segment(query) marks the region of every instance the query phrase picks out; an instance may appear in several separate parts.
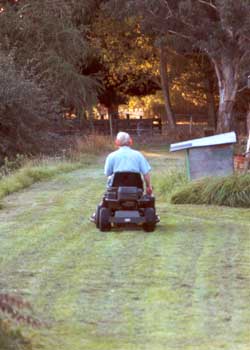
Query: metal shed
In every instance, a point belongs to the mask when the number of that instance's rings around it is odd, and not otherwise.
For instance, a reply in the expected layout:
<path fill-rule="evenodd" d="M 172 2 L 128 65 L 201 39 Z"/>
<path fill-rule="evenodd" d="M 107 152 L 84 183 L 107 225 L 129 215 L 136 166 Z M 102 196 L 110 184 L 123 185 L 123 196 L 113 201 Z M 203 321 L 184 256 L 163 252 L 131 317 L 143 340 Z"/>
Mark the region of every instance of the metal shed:
<path fill-rule="evenodd" d="M 233 144 L 236 143 L 236 136 L 235 132 L 226 133 L 197 139 L 195 139 L 170 145 L 170 152 L 185 150 L 186 152 L 186 164 L 187 174 L 189 179 L 197 179 L 202 177 L 215 176 L 224 176 L 232 174 L 234 170 L 233 161 Z"/>

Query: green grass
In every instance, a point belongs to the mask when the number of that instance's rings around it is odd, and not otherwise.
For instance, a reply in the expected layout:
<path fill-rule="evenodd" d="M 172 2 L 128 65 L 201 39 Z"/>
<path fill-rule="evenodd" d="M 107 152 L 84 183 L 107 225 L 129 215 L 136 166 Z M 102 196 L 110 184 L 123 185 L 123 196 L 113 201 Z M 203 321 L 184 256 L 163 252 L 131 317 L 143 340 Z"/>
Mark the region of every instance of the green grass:
<path fill-rule="evenodd" d="M 28 161 L 24 166 L 11 174 L 0 179 L 0 200 L 8 195 L 26 188 L 37 182 L 46 180 L 50 179 L 56 175 L 63 173 L 67 173 L 85 166 L 89 164 L 94 161 L 93 157 L 88 159 L 86 154 L 84 159 L 83 157 L 80 162 L 72 162 L 64 160 L 52 160 L 54 159 L 42 160 Z M 2 207 L 1 202 L 0 204 L 0 210 Z"/>
<path fill-rule="evenodd" d="M 89 217 L 101 197 L 105 184 L 102 162 L 65 174 L 56 175 L 52 181 L 39 183 L 24 191 L 12 195 L 4 200 L 6 208 L 0 212 L 0 285 L 4 292 L 18 292 L 33 305 L 37 316 L 50 324 L 50 328 L 22 330 L 32 341 L 34 350 L 177 350 L 248 350 L 250 342 L 249 331 L 250 317 L 249 306 L 250 261 L 249 210 L 221 207 L 184 205 L 176 206 L 169 204 L 164 195 L 160 196 L 156 184 L 157 208 L 161 221 L 153 234 L 137 230 L 116 229 L 108 233 L 99 232 L 89 221 Z M 160 178 L 165 168 L 181 169 L 184 165 L 183 159 L 174 159 L 166 152 L 158 152 L 146 153 L 152 165 L 155 179 Z"/>
<path fill-rule="evenodd" d="M 222 206 L 250 208 L 250 174 L 246 174 L 244 175 L 234 175 L 226 177 L 214 178 L 208 178 L 192 182 L 186 185 L 182 186 L 182 188 L 174 193 L 170 201 L 174 204 L 198 204 L 217 205 Z"/>

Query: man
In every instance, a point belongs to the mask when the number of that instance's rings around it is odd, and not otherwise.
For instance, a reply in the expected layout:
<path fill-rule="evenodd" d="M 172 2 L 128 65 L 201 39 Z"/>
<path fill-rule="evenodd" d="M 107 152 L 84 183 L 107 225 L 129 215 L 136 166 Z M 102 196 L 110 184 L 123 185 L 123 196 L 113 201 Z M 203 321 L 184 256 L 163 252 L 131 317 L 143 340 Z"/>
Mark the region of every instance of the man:
<path fill-rule="evenodd" d="M 151 168 L 148 162 L 142 154 L 138 151 L 131 149 L 132 140 L 129 134 L 125 132 L 119 132 L 116 137 L 115 143 L 120 148 L 107 156 L 104 169 L 104 174 L 109 177 L 108 182 L 108 186 L 112 186 L 113 175 L 117 172 L 131 172 L 138 173 L 142 174 L 145 182 L 146 188 L 146 193 L 151 196 L 152 190 L 150 175 Z"/>
<path fill-rule="evenodd" d="M 151 183 L 150 172 L 151 168 L 148 162 L 142 154 L 138 151 L 132 149 L 132 140 L 129 134 L 125 132 L 119 132 L 116 137 L 115 143 L 118 148 L 119 149 L 109 154 L 105 162 L 104 173 L 108 178 L 107 186 L 111 188 L 114 175 L 117 172 L 126 172 L 139 173 L 143 176 L 146 187 L 146 193 L 151 196 L 152 192 L 152 188 Z M 94 223 L 96 219 L 96 213 L 93 213 L 90 219 Z"/>

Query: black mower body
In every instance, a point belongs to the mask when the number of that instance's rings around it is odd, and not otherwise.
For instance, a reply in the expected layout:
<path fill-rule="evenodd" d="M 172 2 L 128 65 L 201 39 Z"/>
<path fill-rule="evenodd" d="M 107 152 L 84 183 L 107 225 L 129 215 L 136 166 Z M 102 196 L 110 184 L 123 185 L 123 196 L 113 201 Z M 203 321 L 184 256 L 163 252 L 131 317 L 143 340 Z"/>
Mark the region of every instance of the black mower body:
<path fill-rule="evenodd" d="M 102 204 L 97 207 L 96 218 L 96 226 L 102 231 L 106 231 L 110 229 L 112 225 L 122 225 L 131 224 L 142 225 L 146 231 L 153 231 L 157 220 L 157 217 L 155 211 L 155 200 L 154 196 L 150 196 L 143 193 L 143 183 L 140 174 L 134 173 L 116 173 L 114 176 L 112 187 L 108 188 L 102 200 Z"/>

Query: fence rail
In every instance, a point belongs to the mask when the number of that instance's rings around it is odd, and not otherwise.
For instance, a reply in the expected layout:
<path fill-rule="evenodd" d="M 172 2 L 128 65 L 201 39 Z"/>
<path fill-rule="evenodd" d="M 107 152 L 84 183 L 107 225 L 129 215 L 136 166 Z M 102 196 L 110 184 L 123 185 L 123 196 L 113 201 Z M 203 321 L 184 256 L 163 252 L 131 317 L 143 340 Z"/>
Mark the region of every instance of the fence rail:
<path fill-rule="evenodd" d="M 91 121 L 92 130 L 100 134 L 109 135 L 112 128 L 112 133 L 115 134 L 121 130 L 137 136 L 148 135 L 156 135 L 162 133 L 162 123 L 161 119 L 157 118 L 137 119 L 126 119 L 112 118 L 111 120 L 105 119 L 95 119 Z M 198 134 L 202 135 L 207 127 L 207 123 L 205 121 L 205 117 L 200 115 L 194 115 L 190 116 L 186 115 L 176 115 L 176 119 L 177 123 L 176 127 L 177 133 L 185 134 L 187 135 Z M 72 135 L 82 133 L 82 131 L 74 125 L 70 125 L 66 126 L 58 132 L 63 135 Z"/>

